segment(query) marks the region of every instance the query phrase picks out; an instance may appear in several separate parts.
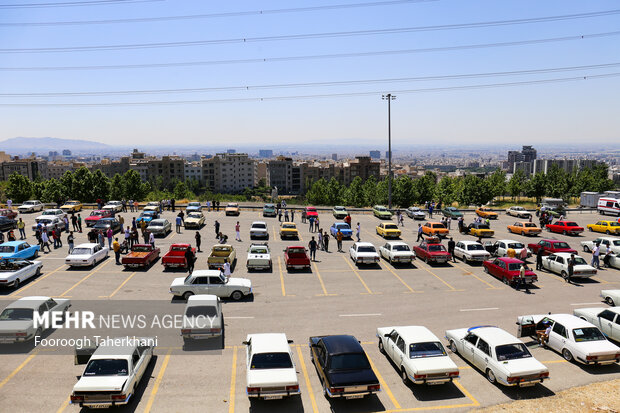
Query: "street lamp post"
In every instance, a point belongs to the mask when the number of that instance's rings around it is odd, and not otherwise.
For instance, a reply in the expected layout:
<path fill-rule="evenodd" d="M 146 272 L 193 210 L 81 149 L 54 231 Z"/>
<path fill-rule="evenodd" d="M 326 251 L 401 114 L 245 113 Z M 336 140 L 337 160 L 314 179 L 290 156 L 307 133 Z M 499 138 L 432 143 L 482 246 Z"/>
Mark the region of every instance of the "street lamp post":
<path fill-rule="evenodd" d="M 391 101 L 397 97 L 389 93 L 385 95 L 382 95 L 382 99 L 387 100 L 388 104 L 388 209 L 392 209 L 392 171 L 391 162 L 392 158 L 391 147 Z"/>

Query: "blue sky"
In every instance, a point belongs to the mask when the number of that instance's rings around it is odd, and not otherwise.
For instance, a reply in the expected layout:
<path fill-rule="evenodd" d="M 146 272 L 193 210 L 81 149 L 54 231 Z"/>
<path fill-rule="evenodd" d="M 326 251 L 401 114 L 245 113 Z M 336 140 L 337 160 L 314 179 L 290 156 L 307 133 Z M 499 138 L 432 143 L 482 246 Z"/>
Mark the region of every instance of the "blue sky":
<path fill-rule="evenodd" d="M 2 139 L 18 136 L 54 137 L 95 140 L 111 144 L 160 145 L 200 143 L 230 147 L 256 142 L 275 147 L 279 144 L 344 142 L 370 144 L 384 141 L 387 127 L 386 103 L 380 99 L 382 91 L 398 95 L 392 106 L 394 151 L 400 143 L 483 144 L 512 141 L 517 145 L 543 143 L 617 142 L 620 125 L 618 95 L 620 77 L 520 86 L 419 93 L 398 93 L 407 90 L 515 82 L 620 73 L 620 66 L 606 68 L 541 74 L 465 79 L 248 90 L 108 96 L 1 97 Z M 18 94 L 206 88 L 372 80 L 511 71 L 620 63 L 619 36 L 516 46 L 374 56 L 156 68 L 91 70 L 21 71 L 4 68 L 86 66 L 254 59 L 434 48 L 531 40 L 620 31 L 620 13 L 607 16 L 540 23 L 477 28 L 329 38 L 219 44 L 199 46 L 56 53 L 0 53 L 0 94 Z M 5 23 L 76 21 L 225 13 L 358 3 L 364 0 L 298 1 L 222 1 L 172 0 L 80 7 L 49 7 L 2 9 L 3 4 L 54 3 L 50 0 L 0 0 L 0 50 L 173 42 L 415 27 L 543 17 L 620 9 L 615 1 L 444 0 L 341 9 L 141 23 L 40 26 L 12 26 Z M 119 106 L 53 106 L 57 104 L 80 104 L 169 101 L 204 100 L 213 102 L 194 104 Z M 300 99 L 292 96 L 348 94 L 374 91 L 370 95 Z M 34 103 L 53 104 L 49 106 L 10 106 Z M 267 98 L 262 101 L 238 101 L 247 98 Z"/>

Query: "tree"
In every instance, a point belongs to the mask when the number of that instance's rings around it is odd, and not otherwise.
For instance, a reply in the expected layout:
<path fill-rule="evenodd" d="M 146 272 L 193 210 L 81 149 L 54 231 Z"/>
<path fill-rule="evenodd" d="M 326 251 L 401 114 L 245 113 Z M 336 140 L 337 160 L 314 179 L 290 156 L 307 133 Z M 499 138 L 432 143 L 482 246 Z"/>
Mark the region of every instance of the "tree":
<path fill-rule="evenodd" d="M 177 181 L 177 182 L 174 188 L 173 194 L 175 199 L 178 200 L 188 198 L 192 198 L 191 193 L 184 182 L 182 181 Z"/>
<path fill-rule="evenodd" d="M 602 192 L 613 190 L 615 187 L 613 180 L 609 179 L 608 174 L 608 165 L 603 163 L 598 163 L 592 168 L 591 168 L 593 180 L 593 186 L 591 191 Z"/>
<path fill-rule="evenodd" d="M 44 188 L 42 192 L 41 201 L 44 202 L 57 202 L 63 198 L 64 190 L 63 184 L 59 180 L 52 178 L 44 183 Z"/>
<path fill-rule="evenodd" d="M 387 205 L 389 196 L 388 195 L 388 181 L 389 180 L 386 179 L 379 181 L 377 185 L 376 184 L 375 199 L 375 204 Z"/>
<path fill-rule="evenodd" d="M 110 182 L 108 177 L 98 168 L 93 174 L 92 181 L 92 191 L 91 198 L 85 201 L 89 202 L 93 202 L 99 198 L 103 200 L 109 199 L 110 189 Z"/>
<path fill-rule="evenodd" d="M 320 179 L 314 182 L 306 194 L 306 198 L 309 203 L 317 205 L 325 205 L 327 202 L 327 183 L 324 178 L 320 178 Z"/>
<path fill-rule="evenodd" d="M 567 199 L 569 195 L 568 181 L 566 172 L 562 169 L 556 164 L 553 164 L 550 171 L 547 172 L 547 189 L 546 193 L 550 196 L 556 198 Z"/>
<path fill-rule="evenodd" d="M 6 191 L 7 197 L 18 203 L 24 202 L 30 198 L 32 191 L 32 183 L 29 178 L 20 174 L 14 171 L 9 177 L 8 182 L 8 186 Z"/>
<path fill-rule="evenodd" d="M 542 172 L 537 172 L 529 181 L 526 186 L 526 194 L 531 197 L 535 197 L 537 203 L 541 203 L 540 202 L 542 198 L 546 193 L 547 185 L 547 176 Z"/>
<path fill-rule="evenodd" d="M 524 191 L 526 179 L 524 171 L 519 168 L 512 176 L 508 184 L 507 188 L 509 193 L 513 199 L 513 200 L 520 195 Z"/>
<path fill-rule="evenodd" d="M 408 175 L 403 175 L 394 181 L 393 190 L 394 203 L 402 208 L 406 208 L 412 205 L 414 201 L 414 184 L 412 179 Z"/>
<path fill-rule="evenodd" d="M 361 207 L 366 206 L 365 201 L 363 189 L 363 185 L 361 177 L 356 176 L 348 187 L 345 192 L 345 204 L 350 205 L 357 207 Z"/>
<path fill-rule="evenodd" d="M 377 182 L 375 177 L 376 176 L 372 175 L 368 178 L 367 178 L 362 187 L 364 196 L 365 205 L 370 206 L 377 204 Z"/>
<path fill-rule="evenodd" d="M 414 181 L 414 185 L 416 196 L 416 203 L 420 204 L 428 201 L 432 201 L 436 195 L 437 177 L 435 173 L 430 171 L 427 171 L 424 176 Z"/>
<path fill-rule="evenodd" d="M 145 197 L 148 192 L 149 186 L 142 182 L 142 180 L 138 172 L 134 170 L 128 170 L 123 176 L 123 198 L 137 200 L 141 200 Z"/>
<path fill-rule="evenodd" d="M 123 177 L 117 173 L 113 177 L 110 183 L 110 190 L 109 195 L 111 200 L 119 200 L 123 198 L 125 190 Z"/>
<path fill-rule="evenodd" d="M 457 200 L 458 193 L 457 190 L 459 186 L 458 183 L 458 178 L 453 178 L 448 176 L 444 176 L 439 182 L 436 187 L 436 193 L 438 200 L 446 205 L 450 205 Z"/>
<path fill-rule="evenodd" d="M 72 189 L 71 193 L 73 198 L 87 202 L 92 200 L 93 196 L 93 175 L 86 167 L 81 167 L 75 171 L 73 175 Z"/>
<path fill-rule="evenodd" d="M 60 179 L 61 191 L 58 198 L 47 202 L 52 202 L 63 201 L 68 198 L 77 198 L 73 193 L 73 187 L 74 177 L 72 171 L 66 171 Z"/>
<path fill-rule="evenodd" d="M 463 180 L 462 187 L 459 196 L 459 204 L 464 205 L 483 205 L 490 201 L 493 197 L 489 183 L 485 180 L 475 175 L 467 175 Z"/>
<path fill-rule="evenodd" d="M 343 188 L 339 182 L 336 178 L 332 177 L 327 185 L 327 192 L 326 196 L 328 205 L 338 205 L 342 203 L 343 197 Z"/>
<path fill-rule="evenodd" d="M 497 169 L 486 179 L 489 185 L 490 190 L 494 198 L 502 196 L 506 193 L 506 172 L 499 169 Z"/>

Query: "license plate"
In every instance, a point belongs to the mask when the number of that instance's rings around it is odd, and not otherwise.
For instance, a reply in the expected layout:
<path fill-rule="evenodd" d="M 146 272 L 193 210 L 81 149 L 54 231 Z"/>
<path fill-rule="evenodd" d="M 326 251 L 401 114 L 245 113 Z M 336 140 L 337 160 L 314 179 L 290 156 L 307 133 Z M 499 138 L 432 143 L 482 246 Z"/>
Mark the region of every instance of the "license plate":
<path fill-rule="evenodd" d="M 6 338 L 4 339 L 0 339 L 0 343 L 14 343 L 15 341 L 15 339 L 10 339 Z"/>
<path fill-rule="evenodd" d="M 360 395 L 362 394 L 358 395 L 354 395 L 344 397 L 347 399 L 359 399 L 363 398 L 364 395 Z"/>
<path fill-rule="evenodd" d="M 95 409 L 105 409 L 111 406 L 108 404 L 87 404 L 88 408 Z"/>
<path fill-rule="evenodd" d="M 437 380 L 433 381 L 427 381 L 426 384 L 429 385 L 438 385 L 443 384 L 447 381 L 443 380 Z"/>
<path fill-rule="evenodd" d="M 283 398 L 283 396 L 281 395 L 273 395 L 271 396 L 264 396 L 264 400 L 278 400 Z"/>
<path fill-rule="evenodd" d="M 536 385 L 537 381 L 535 382 L 531 382 L 523 383 L 519 386 L 524 387 L 531 387 Z"/>

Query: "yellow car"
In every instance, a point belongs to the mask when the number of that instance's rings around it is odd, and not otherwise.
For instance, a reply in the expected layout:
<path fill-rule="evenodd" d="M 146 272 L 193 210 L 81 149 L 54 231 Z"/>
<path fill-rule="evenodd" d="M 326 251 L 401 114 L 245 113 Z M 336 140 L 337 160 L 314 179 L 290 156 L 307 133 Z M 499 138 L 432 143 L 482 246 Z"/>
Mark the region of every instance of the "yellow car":
<path fill-rule="evenodd" d="M 283 222 L 280 227 L 280 237 L 281 239 L 288 238 L 292 238 L 299 239 L 299 234 L 295 223 L 291 222 Z"/>
<path fill-rule="evenodd" d="M 480 207 L 475 210 L 475 213 L 479 216 L 483 218 L 493 219 L 497 219 L 498 218 L 498 214 L 487 207 Z"/>
<path fill-rule="evenodd" d="M 66 203 L 59 208 L 65 213 L 73 211 L 74 212 L 78 212 L 82 210 L 83 206 L 81 202 L 79 201 L 70 200 L 65 202 Z"/>
<path fill-rule="evenodd" d="M 239 216 L 240 212 L 238 203 L 228 203 L 226 206 L 225 211 L 225 215 L 227 216 L 232 215 Z"/>
<path fill-rule="evenodd" d="M 385 238 L 399 238 L 401 235 L 401 231 L 396 224 L 392 223 L 382 223 L 376 227 L 376 233 L 381 236 Z"/>
<path fill-rule="evenodd" d="M 543 230 L 534 223 L 526 221 L 517 221 L 512 225 L 508 225 L 507 228 L 508 232 L 522 235 L 533 236 L 540 234 Z"/>
<path fill-rule="evenodd" d="M 493 237 L 494 235 L 494 231 L 489 228 L 489 226 L 483 223 L 473 223 L 468 225 L 468 231 L 469 235 L 471 235 L 479 237 Z"/>
<path fill-rule="evenodd" d="M 205 218 L 202 212 L 196 211 L 192 211 L 184 218 L 184 226 L 186 229 L 193 228 L 199 229 L 203 227 L 205 222 Z"/>
<path fill-rule="evenodd" d="M 588 224 L 587 226 L 588 230 L 592 232 L 596 232 L 605 233 L 609 235 L 612 234 L 620 234 L 620 223 L 615 221 L 600 221 L 595 224 Z"/>

